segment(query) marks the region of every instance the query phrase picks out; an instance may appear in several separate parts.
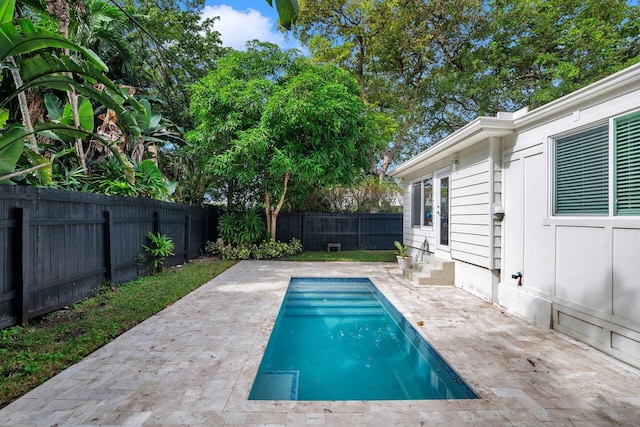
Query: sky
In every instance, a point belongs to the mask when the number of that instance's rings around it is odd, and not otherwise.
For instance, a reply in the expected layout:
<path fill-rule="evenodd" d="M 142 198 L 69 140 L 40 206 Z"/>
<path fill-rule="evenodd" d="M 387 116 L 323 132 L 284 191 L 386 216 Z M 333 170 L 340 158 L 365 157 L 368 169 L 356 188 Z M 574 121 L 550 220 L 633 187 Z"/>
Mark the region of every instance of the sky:
<path fill-rule="evenodd" d="M 220 20 L 216 22 L 215 27 L 221 34 L 223 45 L 231 47 L 237 50 L 244 50 L 246 41 L 255 39 L 274 43 L 283 48 L 297 48 L 303 50 L 297 41 L 290 35 L 287 40 L 285 35 L 277 29 L 278 16 L 275 7 L 270 7 L 265 0 L 206 0 L 206 5 L 203 13 L 204 17 L 220 16 Z"/>

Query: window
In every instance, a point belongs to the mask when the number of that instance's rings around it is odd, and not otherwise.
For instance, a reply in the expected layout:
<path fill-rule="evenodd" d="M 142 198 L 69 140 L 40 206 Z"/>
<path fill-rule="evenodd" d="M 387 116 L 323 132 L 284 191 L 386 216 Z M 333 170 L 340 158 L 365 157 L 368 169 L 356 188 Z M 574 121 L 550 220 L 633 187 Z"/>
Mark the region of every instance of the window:
<path fill-rule="evenodd" d="M 429 226 L 433 226 L 433 187 L 432 178 L 428 178 L 423 181 L 423 214 L 424 216 L 422 225 Z"/>
<path fill-rule="evenodd" d="M 616 215 L 636 215 L 640 214 L 640 112 L 634 113 L 614 120 L 615 175 L 614 182 L 614 211 Z"/>
<path fill-rule="evenodd" d="M 610 144 L 609 127 L 608 123 L 575 134 L 560 138 L 555 141 L 555 181 L 554 212 L 558 215 L 609 215 L 611 205 L 614 215 L 640 215 L 640 111 L 611 120 L 613 140 Z M 609 158 L 613 159 L 611 171 L 609 165 Z"/>
<path fill-rule="evenodd" d="M 421 222 L 421 182 L 417 182 L 412 184 L 411 189 L 411 226 L 420 226 Z"/>
<path fill-rule="evenodd" d="M 411 225 L 416 227 L 423 226 L 433 226 L 433 183 L 432 178 L 427 178 L 422 181 L 416 182 L 411 185 Z"/>
<path fill-rule="evenodd" d="M 574 215 L 579 214 L 587 214 L 608 215 L 608 194 L 609 190 L 608 177 L 608 125 L 604 125 L 556 140 L 555 151 L 556 167 L 555 210 L 556 214 Z"/>

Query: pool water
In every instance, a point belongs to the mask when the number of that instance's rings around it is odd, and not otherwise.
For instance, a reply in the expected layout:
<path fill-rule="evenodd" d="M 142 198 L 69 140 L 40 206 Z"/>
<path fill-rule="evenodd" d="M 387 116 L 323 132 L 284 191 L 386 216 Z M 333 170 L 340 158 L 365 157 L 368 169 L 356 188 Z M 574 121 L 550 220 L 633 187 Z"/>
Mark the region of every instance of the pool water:
<path fill-rule="evenodd" d="M 252 400 L 402 400 L 425 399 L 472 399 L 478 397 L 446 362 L 415 330 L 379 291 L 371 281 L 365 278 L 339 279 L 292 278 L 266 349 L 249 397 Z"/>

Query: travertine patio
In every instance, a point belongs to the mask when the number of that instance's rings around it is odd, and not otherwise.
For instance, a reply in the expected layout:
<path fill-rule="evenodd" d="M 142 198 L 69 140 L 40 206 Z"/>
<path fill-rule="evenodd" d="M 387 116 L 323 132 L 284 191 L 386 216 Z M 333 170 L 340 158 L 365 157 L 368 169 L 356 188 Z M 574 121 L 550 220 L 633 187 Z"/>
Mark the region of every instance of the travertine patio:
<path fill-rule="evenodd" d="M 416 287 L 403 278 L 394 264 L 351 263 L 309 263 L 244 261 L 44 384 L 0 411 L 1 426 L 158 425 L 246 426 L 251 425 L 443 425 L 450 426 L 549 425 L 583 426 L 640 425 L 640 371 L 554 332 L 529 323 L 450 285 Z M 368 277 L 449 362 L 482 398 L 475 400 L 441 401 L 250 401 L 246 400 L 289 280 L 293 277 Z"/>

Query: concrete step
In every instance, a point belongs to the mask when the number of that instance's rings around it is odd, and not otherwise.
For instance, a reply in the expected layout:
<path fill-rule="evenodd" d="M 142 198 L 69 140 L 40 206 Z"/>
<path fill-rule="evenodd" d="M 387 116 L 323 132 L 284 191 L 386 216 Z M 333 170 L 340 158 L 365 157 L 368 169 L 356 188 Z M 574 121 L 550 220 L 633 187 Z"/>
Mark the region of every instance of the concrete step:
<path fill-rule="evenodd" d="M 419 263 L 413 263 L 412 268 L 403 269 L 403 275 L 419 285 L 455 285 L 455 262 L 430 256 L 425 258 Z"/>

